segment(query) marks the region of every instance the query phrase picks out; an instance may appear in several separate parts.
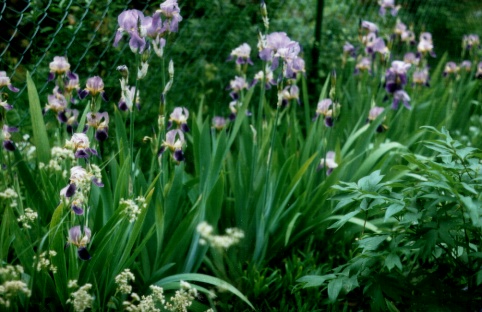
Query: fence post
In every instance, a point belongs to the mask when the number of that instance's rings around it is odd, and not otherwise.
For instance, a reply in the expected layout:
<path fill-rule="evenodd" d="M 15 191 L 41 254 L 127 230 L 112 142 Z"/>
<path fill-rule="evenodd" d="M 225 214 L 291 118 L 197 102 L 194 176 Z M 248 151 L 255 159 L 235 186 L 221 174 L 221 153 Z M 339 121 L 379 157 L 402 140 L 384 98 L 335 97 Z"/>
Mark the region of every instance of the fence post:
<path fill-rule="evenodd" d="M 312 51 L 312 78 L 318 78 L 318 71 L 319 61 L 321 42 L 322 30 L 323 16 L 324 0 L 316 0 L 317 2 L 316 21 L 315 25 L 314 40 Z"/>

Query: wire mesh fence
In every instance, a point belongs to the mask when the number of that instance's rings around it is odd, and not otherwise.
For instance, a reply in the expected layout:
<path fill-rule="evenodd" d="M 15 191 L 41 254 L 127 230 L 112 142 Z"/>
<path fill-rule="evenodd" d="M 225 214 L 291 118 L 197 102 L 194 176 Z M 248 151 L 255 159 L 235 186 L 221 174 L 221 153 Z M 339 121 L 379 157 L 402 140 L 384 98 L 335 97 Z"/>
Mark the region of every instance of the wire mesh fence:
<path fill-rule="evenodd" d="M 24 82 L 27 70 L 32 74 L 41 94 L 47 92 L 48 65 L 56 55 L 67 56 L 74 72 L 85 78 L 94 75 L 105 77 L 107 89 L 111 88 L 114 95 L 118 77 L 114 69 L 133 56 L 127 46 L 112 48 L 119 13 L 130 8 L 153 12 L 162 1 L 129 1 L 122 3 L 110 0 L 98 1 L 84 0 L 7 0 L 0 4 L 0 70 L 7 71 L 13 81 Z M 223 65 L 230 51 L 243 42 L 248 42 L 252 47 L 256 46 L 257 34 L 262 25 L 259 13 L 259 0 L 211 0 L 207 1 L 179 0 L 184 20 L 177 35 L 168 38 L 167 58 L 174 58 L 176 66 L 176 84 L 173 88 L 173 101 L 186 106 L 201 100 L 200 95 L 215 105 L 228 101 L 228 95 L 221 92 L 227 85 L 233 74 L 232 67 Z M 280 0 L 267 2 L 271 22 L 270 31 L 286 31 L 292 39 L 300 42 L 304 48 L 308 68 L 319 64 L 319 69 L 311 79 L 322 77 L 334 67 L 339 60 L 342 46 L 345 40 L 353 39 L 360 19 L 381 19 L 378 15 L 379 5 L 377 0 L 303 0 L 297 1 Z M 447 51 L 451 57 L 460 56 L 461 36 L 468 33 L 480 33 L 482 29 L 482 3 L 477 0 L 454 1 L 442 0 L 400 0 L 395 2 L 400 6 L 398 18 L 408 25 L 412 25 L 416 33 L 425 30 L 433 33 L 436 49 L 441 52 Z M 321 46 L 314 46 L 317 15 L 316 6 L 319 1 L 323 5 Z M 312 64 L 309 52 L 313 47 L 320 56 L 318 64 Z M 147 105 L 158 95 L 146 94 Z M 24 96 L 24 86 L 13 101 Z M 160 79 L 156 70 L 151 79 Z M 154 63 L 151 68 L 161 65 Z"/>

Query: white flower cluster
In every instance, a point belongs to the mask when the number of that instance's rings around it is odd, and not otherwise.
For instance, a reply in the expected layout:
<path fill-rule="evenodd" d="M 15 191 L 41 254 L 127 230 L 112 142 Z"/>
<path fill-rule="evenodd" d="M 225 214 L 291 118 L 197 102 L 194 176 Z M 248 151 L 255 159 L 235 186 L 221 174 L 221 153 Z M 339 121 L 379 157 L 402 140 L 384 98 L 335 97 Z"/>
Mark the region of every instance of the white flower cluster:
<path fill-rule="evenodd" d="M 102 176 L 100 167 L 94 164 L 91 164 L 89 165 L 90 169 L 90 174 L 96 178 L 97 178 L 98 181 L 100 181 L 102 180 Z"/>
<path fill-rule="evenodd" d="M 0 198 L 3 199 L 11 199 L 10 206 L 11 207 L 17 207 L 18 204 L 16 199 L 19 197 L 17 193 L 14 189 L 10 188 L 8 188 L 3 191 L 4 192 L 0 192 Z"/>
<path fill-rule="evenodd" d="M 130 272 L 130 269 L 126 269 L 114 278 L 117 285 L 117 289 L 116 291 L 121 293 L 122 294 L 130 294 L 132 291 L 132 286 L 128 283 L 135 280 L 135 276 Z"/>
<path fill-rule="evenodd" d="M 51 160 L 50 160 L 48 165 L 46 166 L 43 164 L 41 169 L 45 167 L 46 168 L 54 171 L 61 172 L 63 171 L 62 166 L 62 162 L 63 164 L 66 159 L 73 161 L 75 160 L 74 152 L 70 149 L 65 148 L 61 147 L 53 147 L 51 151 Z M 64 170 L 63 174 L 67 177 L 68 172 Z"/>
<path fill-rule="evenodd" d="M 145 203 L 145 198 L 141 196 L 140 196 L 135 199 L 136 200 L 128 199 L 121 199 L 120 201 L 120 205 L 125 206 L 124 208 L 124 212 L 127 216 L 129 218 L 129 222 L 131 223 L 137 220 L 138 215 L 141 213 L 142 209 L 146 208 L 147 206 L 146 201 Z"/>
<path fill-rule="evenodd" d="M 11 306 L 12 300 L 22 294 L 28 297 L 31 297 L 31 292 L 28 288 L 27 284 L 21 280 L 22 275 L 24 271 L 22 266 L 16 265 L 18 266 L 7 265 L 7 266 L 0 268 L 0 280 L 3 282 L 0 286 L 0 307 L 2 306 L 8 308 Z"/>
<path fill-rule="evenodd" d="M 90 191 L 92 179 L 92 173 L 87 171 L 87 170 L 80 166 L 75 166 L 70 169 L 70 182 L 75 184 L 77 189 L 80 189 L 87 196 Z"/>
<path fill-rule="evenodd" d="M 244 237 L 244 233 L 242 230 L 235 228 L 230 228 L 226 229 L 226 235 L 213 235 L 213 227 L 204 221 L 197 226 L 197 232 L 203 237 L 198 241 L 202 245 L 208 244 L 213 247 L 220 248 L 224 248 L 226 249 L 233 245 L 237 244 Z"/>
<path fill-rule="evenodd" d="M 35 221 L 38 217 L 38 213 L 34 211 L 30 208 L 26 208 L 23 215 L 20 216 L 17 220 L 17 222 L 21 223 L 23 228 L 27 229 L 31 229 L 31 224 L 35 222 Z"/>
<path fill-rule="evenodd" d="M 17 146 L 18 149 L 25 155 L 27 159 L 32 160 L 30 159 L 35 159 L 36 155 L 35 156 L 36 147 L 29 142 L 30 136 L 27 134 L 26 134 L 22 136 L 23 140 L 24 141 L 16 142 Z"/>
<path fill-rule="evenodd" d="M 160 312 L 160 309 L 156 308 L 156 303 L 164 305 L 165 299 L 163 292 L 163 288 L 158 286 L 152 285 L 150 287 L 152 293 L 151 295 L 139 297 L 136 293 L 132 293 L 131 296 L 132 300 L 123 302 L 124 309 L 127 311 L 139 311 L 146 312 L 144 311 L 156 312 Z M 138 304 L 134 303 L 138 302 Z"/>
<path fill-rule="evenodd" d="M 72 303 L 73 307 L 74 307 L 74 311 L 78 312 L 82 312 L 92 307 L 93 301 L 93 297 L 87 292 L 92 288 L 91 284 L 87 283 L 81 287 L 76 291 L 71 293 L 72 298 L 67 300 L 67 303 Z M 77 281 L 69 281 L 68 288 L 74 288 L 78 287 Z"/>
<path fill-rule="evenodd" d="M 180 282 L 181 288 L 180 290 L 176 291 L 174 296 L 170 298 L 170 302 L 167 302 L 164 307 L 169 311 L 180 311 L 187 312 L 187 308 L 191 305 L 193 301 L 197 296 L 197 290 L 188 283 L 181 280 Z"/>
<path fill-rule="evenodd" d="M 7 188 L 2 192 L 0 192 L 0 198 L 7 199 L 13 199 L 18 198 L 18 195 L 15 190 L 11 188 Z"/>
<path fill-rule="evenodd" d="M 57 255 L 57 253 L 53 250 L 49 250 L 48 253 L 45 251 L 39 255 L 39 259 L 38 260 L 36 269 L 40 272 L 43 269 L 52 271 L 55 274 L 57 271 L 57 267 L 51 263 L 50 259 L 48 259 Z M 34 256 L 34 261 L 37 261 L 36 256 Z"/>
<path fill-rule="evenodd" d="M 76 288 L 78 287 L 77 280 L 69 280 L 68 284 L 68 288 Z"/>

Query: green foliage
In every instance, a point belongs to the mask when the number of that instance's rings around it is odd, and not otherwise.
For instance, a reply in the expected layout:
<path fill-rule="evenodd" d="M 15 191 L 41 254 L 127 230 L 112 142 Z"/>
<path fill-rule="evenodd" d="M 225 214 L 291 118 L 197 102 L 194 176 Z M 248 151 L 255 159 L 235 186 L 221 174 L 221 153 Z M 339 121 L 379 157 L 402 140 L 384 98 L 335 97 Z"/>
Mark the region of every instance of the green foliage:
<path fill-rule="evenodd" d="M 229 91 L 222 91 L 235 74 L 251 82 L 255 73 L 266 72 L 266 64 L 253 57 L 254 66 L 236 66 L 224 58 L 243 42 L 257 46 L 259 7 L 240 1 L 186 1 L 183 7 L 188 11 L 179 34 L 169 34 L 164 56 L 132 54 L 124 37 L 115 52 L 105 53 L 116 30 L 115 20 L 122 7 L 102 11 L 95 2 L 88 2 L 85 12 L 77 8 L 73 17 L 92 11 L 91 34 L 76 24 L 61 30 L 61 35 L 70 38 L 80 31 L 95 44 L 100 59 L 85 59 L 82 48 L 67 56 L 78 73 L 101 75 L 111 100 L 104 104 L 98 94 L 71 105 L 69 93 L 66 106 L 80 110 L 76 136 L 83 132 L 90 143 L 71 143 L 72 135 L 50 110 L 42 116 L 42 89 L 40 98 L 33 78 L 27 75 L 30 119 L 26 109 L 1 114 L 0 123 L 20 123 L 22 135 L 11 134 L 17 148 L 13 153 L 1 148 L 1 186 L 0 258 L 2 266 L 21 265 L 25 272 L 20 278 L 32 292 L 31 296 L 19 295 L 15 302 L 20 309 L 71 309 L 74 298 L 86 287 L 94 310 L 121 310 L 153 297 L 158 286 L 163 288 L 167 302 L 184 291 L 198 292 L 190 309 L 197 312 L 216 307 L 220 310 L 301 311 L 332 310 L 436 310 L 440 308 L 474 310 L 481 300 L 480 239 L 480 152 L 472 146 L 480 146 L 482 133 L 480 81 L 472 79 L 476 70 L 446 77 L 441 76 L 448 58 L 445 54 L 431 70 L 431 87 L 411 85 L 413 71 L 426 65 L 426 60 L 408 70 L 406 90 L 411 98 L 411 109 L 391 109 L 392 96 L 384 89 L 386 71 L 392 60 L 401 59 L 407 48 L 390 41 L 391 59 L 374 56 L 372 70 L 354 75 L 357 59 L 348 57 L 332 76 L 326 73 L 338 63 L 344 39 L 357 40 L 359 24 L 353 20 L 359 1 L 326 4 L 328 31 L 320 75 L 313 78 L 309 70 L 287 80 L 280 65 L 274 72 L 278 84 L 266 89 L 261 78 L 256 85 L 239 93 L 230 119 L 224 127 L 211 126 L 212 117 L 228 114 Z M 306 48 L 303 56 L 309 65 L 310 25 L 314 19 L 310 0 L 290 5 L 290 17 L 279 21 L 274 18 L 287 15 L 282 2 L 273 2 L 268 8 L 271 24 L 263 33 L 283 31 Z M 119 93 L 119 74 L 104 75 L 110 66 L 126 63 L 131 72 L 123 83 L 137 87 L 132 97 L 141 96 L 141 110 L 122 111 L 116 107 Z M 97 142 L 92 117 L 103 112 L 110 112 L 107 141 Z M 293 85 L 299 86 L 300 99 L 291 99 L 280 105 L 279 98 Z M 396 19 L 387 16 L 382 22 L 380 33 L 387 40 Z M 183 110 L 189 132 L 181 132 L 172 110 Z M 53 10 L 66 25 L 64 8 L 71 3 L 54 1 Z M 54 55 L 64 55 L 68 47 L 54 46 L 46 54 L 45 64 Z M 137 77 L 137 66 L 147 59 L 150 68 L 144 80 Z M 336 102 L 324 116 L 316 104 L 326 99 Z M 361 8 L 375 18 L 375 1 L 364 1 Z M 127 281 L 130 291 L 122 292 L 119 280 L 122 275 L 134 274 Z M 385 108 L 377 118 L 366 119 L 374 106 Z M 97 154 L 81 160 L 73 154 L 88 145 L 84 153 Z M 88 181 L 78 182 L 78 170 L 79 166 L 87 172 Z M 168 142 L 167 132 L 177 130 L 177 142 Z M 72 183 L 83 197 L 68 196 Z M 55 83 L 63 93 L 65 80 L 60 75 Z M 39 82 L 48 72 L 46 65 L 37 72 Z M 71 230 L 78 225 L 82 237 L 72 238 Z M 57 29 L 45 27 L 44 34 L 55 37 Z M 167 70 L 170 59 L 174 61 L 175 75 Z M 73 205 L 77 199 L 84 211 L 80 214 Z M 28 21 L 41 17 L 41 12 L 33 12 Z M 215 32 L 223 34 L 210 39 L 204 34 Z M 299 16 L 310 16 L 306 25 Z M 180 148 L 183 160 L 174 157 Z M 328 79 L 315 81 L 323 75 Z"/>
<path fill-rule="evenodd" d="M 434 155 L 428 158 L 412 153 L 402 155 L 407 163 L 391 169 L 397 173 L 395 179 L 388 179 L 376 171 L 354 183 L 341 183 L 335 186 L 336 194 L 332 199 L 338 203 L 334 211 L 344 211 L 344 216 L 330 227 L 342 231 L 349 220 L 356 216 L 363 218 L 364 222 L 376 224 L 379 232 L 364 231 L 366 227 L 364 223 L 357 239 L 357 252 L 348 262 L 335 268 L 332 273 L 316 276 L 306 276 L 297 280 L 305 287 L 320 287 L 326 289 L 332 304 L 348 301 L 360 309 L 368 307 L 372 310 L 440 310 L 463 311 L 476 309 L 482 302 L 482 294 L 480 290 L 481 260 L 480 256 L 481 240 L 481 199 L 480 195 L 482 171 L 480 164 L 482 155 L 479 149 L 465 146 L 451 137 L 447 130 L 438 131 L 432 127 L 426 127 L 439 138 L 422 142 L 424 147 L 433 151 Z"/>
<path fill-rule="evenodd" d="M 30 113 L 35 145 L 38 146 L 37 151 L 37 156 L 39 161 L 46 163 L 48 163 L 50 156 L 50 150 L 49 143 L 45 126 L 42 116 L 42 112 L 38 95 L 35 85 L 32 80 L 29 73 L 27 71 L 27 83 L 29 99 L 30 109 L 29 108 Z"/>

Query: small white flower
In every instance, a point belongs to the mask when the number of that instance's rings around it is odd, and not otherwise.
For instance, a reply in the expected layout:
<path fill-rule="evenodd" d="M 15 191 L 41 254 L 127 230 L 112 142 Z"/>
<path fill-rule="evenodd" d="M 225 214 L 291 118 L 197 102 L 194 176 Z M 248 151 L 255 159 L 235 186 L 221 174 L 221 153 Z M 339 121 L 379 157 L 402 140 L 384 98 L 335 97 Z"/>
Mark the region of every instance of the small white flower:
<path fill-rule="evenodd" d="M 204 245 L 209 243 L 210 246 L 217 248 L 224 248 L 226 249 L 238 243 L 244 237 L 244 233 L 242 230 L 235 228 L 230 228 L 226 229 L 226 235 L 213 235 L 213 227 L 204 221 L 197 226 L 197 231 L 201 237 L 198 244 Z"/>
<path fill-rule="evenodd" d="M 145 202 L 145 198 L 140 196 L 135 199 L 136 200 L 128 199 L 121 199 L 119 204 L 123 206 L 125 206 L 124 209 L 124 214 L 129 218 L 129 222 L 131 223 L 137 220 L 137 218 L 140 214 L 143 208 L 144 209 L 148 206 Z"/>
<path fill-rule="evenodd" d="M 68 299 L 67 302 L 72 304 L 74 308 L 74 311 L 78 312 L 82 312 L 86 310 L 87 309 L 92 308 L 93 300 L 95 299 L 87 292 L 92 288 L 92 284 L 86 284 L 82 286 L 76 291 L 71 293 L 71 299 Z M 69 281 L 69 285 L 70 287 L 70 283 Z"/>
<path fill-rule="evenodd" d="M 21 223 L 23 228 L 28 229 L 32 228 L 31 227 L 31 224 L 34 223 L 38 216 L 38 213 L 34 211 L 30 208 L 26 208 L 24 214 L 20 216 L 17 220 L 17 222 Z"/>
<path fill-rule="evenodd" d="M 130 269 L 126 269 L 114 278 L 117 285 L 117 292 L 119 292 L 123 294 L 130 294 L 132 291 L 132 287 L 133 286 L 129 285 L 130 281 L 134 281 L 135 280 L 135 276 L 130 272 Z"/>
<path fill-rule="evenodd" d="M 7 188 L 2 192 L 0 192 L 0 198 L 7 199 L 14 199 L 18 198 L 18 195 L 15 190 L 11 188 Z"/>

